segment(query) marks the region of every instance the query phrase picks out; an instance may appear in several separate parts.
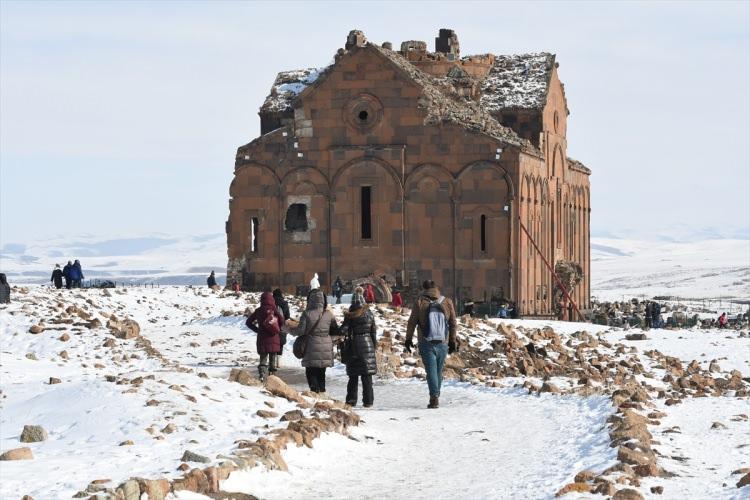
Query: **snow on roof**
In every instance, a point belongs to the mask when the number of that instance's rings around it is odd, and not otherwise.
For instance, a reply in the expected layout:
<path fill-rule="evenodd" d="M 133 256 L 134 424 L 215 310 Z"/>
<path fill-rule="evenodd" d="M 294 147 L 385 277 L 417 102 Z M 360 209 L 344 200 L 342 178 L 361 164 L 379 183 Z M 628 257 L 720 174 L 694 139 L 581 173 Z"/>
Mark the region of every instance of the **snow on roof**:
<path fill-rule="evenodd" d="M 508 108 L 539 109 L 543 108 L 545 104 L 551 72 L 554 65 L 555 55 L 548 53 L 532 53 L 516 55 L 497 55 L 491 69 L 482 83 L 480 103 L 490 112 Z"/>
<path fill-rule="evenodd" d="M 535 149 L 529 142 L 521 138 L 512 130 L 502 125 L 496 120 L 478 103 L 466 99 L 457 93 L 452 85 L 443 79 L 437 79 L 419 69 L 398 53 L 388 49 L 372 44 L 370 46 L 389 59 L 402 70 L 424 90 L 419 100 L 419 106 L 427 110 L 426 125 L 436 125 L 440 123 L 453 123 L 462 126 L 468 130 L 483 133 L 507 143 L 517 145 L 524 145 L 528 148 Z"/>
<path fill-rule="evenodd" d="M 318 79 L 320 75 L 327 67 L 321 68 L 311 68 L 279 72 L 276 78 L 269 94 L 266 98 L 261 108 L 262 112 L 279 112 L 291 109 L 291 103 L 302 91 Z"/>

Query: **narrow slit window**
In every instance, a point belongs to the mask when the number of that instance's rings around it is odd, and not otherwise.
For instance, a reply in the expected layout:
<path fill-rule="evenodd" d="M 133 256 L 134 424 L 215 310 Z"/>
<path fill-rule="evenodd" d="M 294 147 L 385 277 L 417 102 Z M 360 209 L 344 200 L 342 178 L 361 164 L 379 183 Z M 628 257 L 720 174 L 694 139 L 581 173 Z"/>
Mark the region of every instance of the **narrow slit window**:
<path fill-rule="evenodd" d="M 252 253 L 258 253 L 258 230 L 259 222 L 257 217 L 252 217 L 250 221 L 250 248 Z"/>
<path fill-rule="evenodd" d="M 361 239 L 367 240 L 372 239 L 372 225 L 371 202 L 372 189 L 371 186 L 361 186 Z"/>
<path fill-rule="evenodd" d="M 486 215 L 481 215 L 480 220 L 480 244 L 481 252 L 486 252 L 486 219 L 487 219 Z"/>

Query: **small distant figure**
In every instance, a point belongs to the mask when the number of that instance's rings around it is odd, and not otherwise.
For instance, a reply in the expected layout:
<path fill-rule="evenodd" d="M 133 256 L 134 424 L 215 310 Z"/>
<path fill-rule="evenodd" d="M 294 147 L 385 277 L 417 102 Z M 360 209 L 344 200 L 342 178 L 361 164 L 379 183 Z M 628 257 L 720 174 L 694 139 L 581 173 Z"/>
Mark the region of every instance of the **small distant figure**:
<path fill-rule="evenodd" d="M 315 290 L 320 288 L 320 284 L 318 274 L 314 272 L 314 275 L 310 282 L 310 291 Z"/>
<path fill-rule="evenodd" d="M 73 262 L 69 261 L 68 262 L 64 267 L 62 272 L 65 283 L 65 288 L 67 289 L 71 289 L 72 285 L 71 272 L 72 267 L 72 263 Z"/>
<path fill-rule="evenodd" d="M 56 289 L 61 289 L 63 285 L 63 280 L 64 276 L 59 264 L 56 264 L 55 268 L 52 273 L 50 282 L 53 282 Z"/>
<path fill-rule="evenodd" d="M 288 303 L 284 297 L 281 289 L 276 288 L 272 293 L 278 310 L 283 317 L 285 322 L 290 319 L 290 311 Z M 277 361 L 277 366 L 281 366 L 281 357 L 285 345 L 287 341 L 287 333 L 285 329 L 283 329 L 280 334 L 280 338 L 281 344 L 279 354 L 279 358 Z"/>
<path fill-rule="evenodd" d="M 497 314 L 497 318 L 502 318 L 504 319 L 508 318 L 508 307 L 506 303 L 501 303 L 498 310 Z"/>
<path fill-rule="evenodd" d="M 370 304 L 375 303 L 375 295 L 374 288 L 372 284 L 368 283 L 364 291 L 364 296 L 366 303 Z"/>
<path fill-rule="evenodd" d="M 70 274 L 73 288 L 81 288 L 82 281 L 84 278 L 82 271 L 82 267 L 80 262 L 77 258 L 71 267 Z"/>
<path fill-rule="evenodd" d="M 218 284 L 217 283 L 215 275 L 215 271 L 212 270 L 208 278 L 207 279 L 207 285 L 210 289 L 214 290 L 218 290 L 219 288 Z"/>
<path fill-rule="evenodd" d="M 518 310 L 517 306 L 515 302 L 511 302 L 508 307 L 508 316 L 512 319 L 517 319 L 518 317 Z"/>
<path fill-rule="evenodd" d="M 652 327 L 653 315 L 653 305 L 650 301 L 646 303 L 645 310 L 645 325 L 648 330 Z"/>
<path fill-rule="evenodd" d="M 394 290 L 392 294 L 392 306 L 398 310 L 402 308 L 403 304 L 403 300 L 401 294 L 399 290 Z"/>
<path fill-rule="evenodd" d="M 474 312 L 474 305 L 473 301 L 466 301 L 464 304 L 464 309 L 463 313 L 466 315 L 473 316 Z"/>
<path fill-rule="evenodd" d="M 652 328 L 658 329 L 662 327 L 661 310 L 661 304 L 657 302 L 654 302 L 652 308 Z"/>
<path fill-rule="evenodd" d="M 718 327 L 721 328 L 727 328 L 728 326 L 728 320 L 726 312 L 723 312 L 718 319 Z"/>
<path fill-rule="evenodd" d="M 239 294 L 241 292 L 241 288 L 239 283 L 235 278 L 232 283 L 232 290 L 237 294 Z"/>
<path fill-rule="evenodd" d="M 9 285 L 7 281 L 6 275 L 4 273 L 0 273 L 0 304 L 10 304 L 10 294 L 11 290 Z"/>
<path fill-rule="evenodd" d="M 337 276 L 335 281 L 332 287 L 333 294 L 336 299 L 336 304 L 341 304 L 341 299 L 343 292 L 343 283 L 340 277 L 341 276 Z"/>

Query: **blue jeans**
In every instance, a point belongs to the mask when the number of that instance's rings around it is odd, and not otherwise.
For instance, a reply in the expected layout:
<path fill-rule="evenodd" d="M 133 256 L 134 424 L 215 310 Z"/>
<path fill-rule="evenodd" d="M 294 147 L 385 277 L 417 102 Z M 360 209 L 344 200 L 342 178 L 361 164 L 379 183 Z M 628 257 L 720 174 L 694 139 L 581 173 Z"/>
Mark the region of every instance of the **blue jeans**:
<path fill-rule="evenodd" d="M 419 350 L 425 370 L 430 396 L 439 396 L 443 377 L 443 370 L 447 354 L 447 345 L 444 343 L 433 343 L 425 341 L 419 341 L 418 346 Z"/>

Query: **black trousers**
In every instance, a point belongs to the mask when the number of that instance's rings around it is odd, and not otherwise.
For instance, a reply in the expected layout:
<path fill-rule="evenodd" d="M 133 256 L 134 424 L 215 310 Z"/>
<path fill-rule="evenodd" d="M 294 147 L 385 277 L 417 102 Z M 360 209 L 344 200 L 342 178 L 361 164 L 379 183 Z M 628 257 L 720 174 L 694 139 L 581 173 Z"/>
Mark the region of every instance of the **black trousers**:
<path fill-rule="evenodd" d="M 372 375 L 368 374 L 367 375 L 355 376 L 349 376 L 347 387 L 346 403 L 355 406 L 358 399 L 358 383 L 360 378 L 362 382 L 363 394 L 363 398 L 362 400 L 363 404 L 368 406 L 373 404 L 374 400 L 374 395 L 372 383 Z"/>
<path fill-rule="evenodd" d="M 310 390 L 313 392 L 321 393 L 326 391 L 325 382 L 326 368 L 324 367 L 320 368 L 316 367 L 306 367 L 306 376 Z"/>

